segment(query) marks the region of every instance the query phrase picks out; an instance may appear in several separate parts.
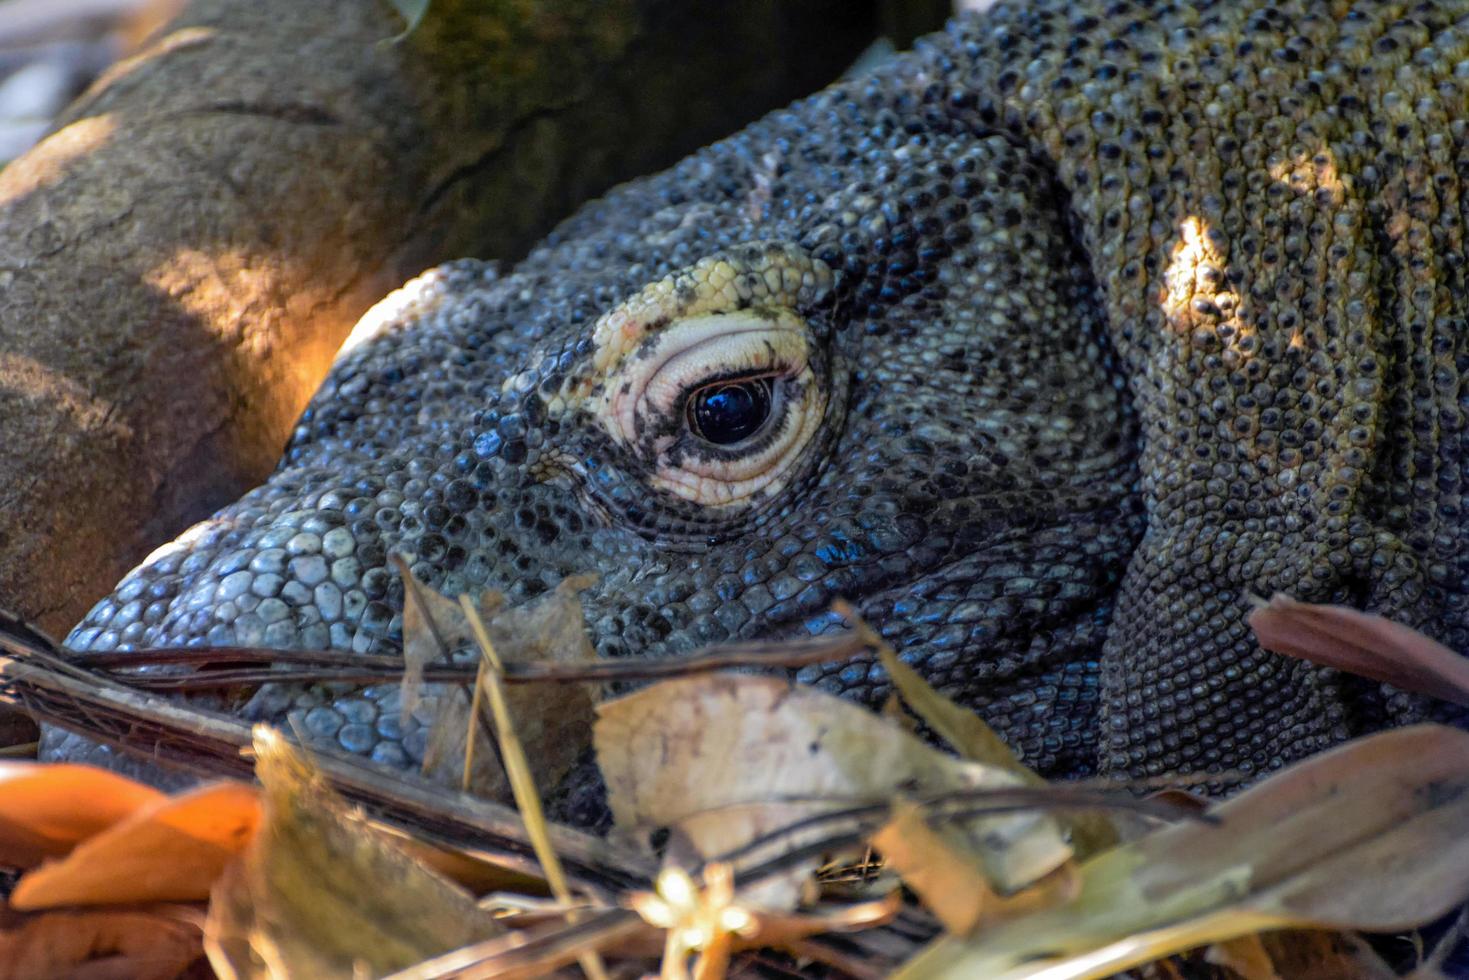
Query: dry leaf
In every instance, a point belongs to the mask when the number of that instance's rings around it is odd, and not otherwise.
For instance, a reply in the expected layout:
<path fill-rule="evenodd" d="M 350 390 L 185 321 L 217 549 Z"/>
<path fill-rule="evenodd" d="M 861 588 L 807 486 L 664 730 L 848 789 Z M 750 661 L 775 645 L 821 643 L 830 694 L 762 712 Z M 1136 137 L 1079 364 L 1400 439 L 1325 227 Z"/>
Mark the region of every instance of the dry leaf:
<path fill-rule="evenodd" d="M 1243 980 L 1281 980 L 1274 963 L 1259 935 L 1251 934 L 1209 945 L 1204 954 L 1205 962 L 1223 967 L 1238 975 Z"/>
<path fill-rule="evenodd" d="M 243 849 L 258 822 L 259 808 L 255 788 L 240 783 L 218 783 L 172 798 L 164 798 L 81 843 L 63 860 L 47 863 L 23 876 L 11 896 L 11 905 L 19 910 L 31 910 L 61 906 L 204 900 L 224 867 Z"/>
<path fill-rule="evenodd" d="M 423 672 L 426 665 L 472 645 L 473 636 L 456 601 L 440 594 L 420 581 L 412 572 L 408 557 L 396 553 L 389 556 L 404 582 L 403 642 L 404 676 L 401 686 L 401 723 L 407 724 L 413 711 L 420 704 Z M 504 595 L 494 590 L 486 590 L 480 597 L 478 607 L 482 618 L 491 619 L 504 605 Z"/>
<path fill-rule="evenodd" d="M 980 716 L 945 697 L 909 666 L 901 661 L 891 649 L 878 641 L 879 658 L 898 692 L 909 708 L 966 759 L 998 767 L 1017 776 L 1025 785 L 1046 786 L 1046 781 L 1022 763 L 1019 758 Z M 1086 858 L 1118 843 L 1119 835 L 1110 818 L 1102 813 L 1070 812 L 1056 815 L 1058 820 L 1067 830 L 1078 858 Z"/>
<path fill-rule="evenodd" d="M 259 830 L 237 866 L 216 887 L 206 928 L 206 949 L 220 977 L 257 978 L 375 976 L 406 968 L 434 955 L 500 933 L 499 928 L 464 891 L 411 858 L 324 785 L 279 736 L 261 726 L 256 733 L 257 774 L 261 781 L 264 812 Z"/>
<path fill-rule="evenodd" d="M 935 689 L 911 667 L 901 661 L 891 649 L 884 645 L 879 647 L 879 659 L 902 699 L 910 709 L 965 758 L 1001 768 L 1018 775 L 1027 785 L 1044 785 L 1044 781 L 1023 764 L 1011 748 L 973 711 L 956 704 Z"/>
<path fill-rule="evenodd" d="M 593 576 L 571 576 L 544 598 L 525 606 L 505 609 L 503 595 L 490 589 L 479 597 L 476 607 L 498 655 L 505 664 L 539 663 L 594 663 L 597 657 L 588 639 L 577 593 L 595 583 Z M 555 787 L 589 748 L 595 692 L 584 684 L 520 685 L 507 689 L 506 699 L 538 785 Z M 459 603 L 444 597 L 414 578 L 408 566 L 400 560 L 399 570 L 405 581 L 404 641 L 406 666 L 402 701 L 405 712 L 418 702 L 423 666 L 447 651 L 474 645 L 473 632 Z M 476 743 L 467 790 L 481 796 L 507 802 L 511 795 L 504 771 L 463 697 L 441 696 L 430 739 L 433 751 L 425 757 L 425 773 L 443 785 L 463 786 L 465 743 L 472 731 Z"/>
<path fill-rule="evenodd" d="M 752 912 L 750 936 L 736 939 L 734 946 L 736 950 L 770 947 L 788 947 L 814 935 L 838 932 L 855 932 L 881 926 L 894 920 L 902 910 L 903 896 L 901 889 L 894 889 L 881 898 L 849 904 L 818 906 L 801 913 Z"/>
<path fill-rule="evenodd" d="M 1392 931 L 1432 921 L 1469 896 L 1469 732 L 1425 724 L 1363 738 L 1301 762 L 1210 810 L 1218 823 L 1181 822 L 1100 855 L 1083 866 L 1083 894 L 1068 906 L 1045 910 L 964 940 L 941 939 L 904 968 L 903 976 L 981 976 L 1012 979 L 1044 975 L 1049 980 L 1104 976 L 1190 948 L 1263 930 L 1302 926 Z"/>
<path fill-rule="evenodd" d="M 533 771 L 506 693 L 503 674 L 506 665 L 480 616 L 467 595 L 461 595 L 460 605 L 473 632 L 482 659 L 474 687 L 476 702 L 482 701 L 488 706 L 495 729 L 496 741 L 516 806 L 524 819 L 527 836 L 553 896 L 570 906 L 574 900 L 562 866 L 553 846 Z M 587 950 L 577 960 L 590 980 L 606 980 L 606 971 L 596 950 Z M 580 627 L 581 619 L 577 603 L 576 631 L 583 645 L 589 646 Z M 574 923 L 580 918 L 579 911 L 568 911 L 568 921 Z M 564 593 L 575 604 L 575 584 Z M 550 630 L 537 630 L 535 636 L 550 636 Z"/>
<path fill-rule="evenodd" d="M 229 866 L 217 882 L 211 894 L 204 933 L 204 947 L 213 970 L 220 980 L 268 980 L 275 975 L 255 947 L 256 922 L 254 905 L 243 861 L 236 861 Z"/>
<path fill-rule="evenodd" d="M 1341 606 L 1310 604 L 1277 593 L 1266 606 L 1254 610 L 1247 619 L 1263 648 L 1394 685 L 1400 688 L 1469 707 L 1469 660 L 1416 630 L 1382 617 Z"/>
<path fill-rule="evenodd" d="M 63 856 L 81 841 L 165 798 L 163 793 L 116 774 L 92 766 L 14 761 L 0 762 L 0 865 L 22 868 L 32 867 L 46 858 Z"/>
<path fill-rule="evenodd" d="M 1354 933 L 1311 930 L 1286 930 L 1260 935 L 1259 940 L 1279 975 L 1290 980 L 1398 980 L 1398 975 L 1364 939 Z"/>
<path fill-rule="evenodd" d="M 950 828 L 932 826 L 918 806 L 902 800 L 893 806 L 893 818 L 869 839 L 888 864 L 919 897 L 950 933 L 967 934 L 983 923 L 992 923 L 1072 898 L 1081 884 L 1072 864 L 1066 863 L 1032 886 L 1005 898 L 994 891 L 983 871 L 983 863 L 970 841 Z"/>
<path fill-rule="evenodd" d="M 614 819 L 622 830 L 674 825 L 705 855 L 711 858 L 812 814 L 852 805 L 855 800 L 884 801 L 899 795 L 965 788 L 1017 786 L 1018 778 L 996 768 L 952 759 L 877 715 L 838 697 L 773 678 L 744 675 L 707 675 L 663 682 L 599 706 L 594 738 Z M 981 819 L 985 865 L 999 889 L 1013 891 L 1053 870 L 1071 856 L 1052 820 L 1045 815 L 1020 814 Z M 741 896 L 750 905 L 791 908 L 816 860 Z M 820 830 L 809 829 L 784 841 L 789 848 L 820 839 Z"/>
<path fill-rule="evenodd" d="M 200 929 L 177 916 L 137 911 L 104 910 L 77 912 L 51 912 L 25 917 L 18 923 L 0 932 L 0 980 L 173 980 L 202 955 Z"/>
<path fill-rule="evenodd" d="M 434 711 L 422 764 L 422 772 L 436 783 L 456 787 L 483 797 L 504 800 L 508 792 L 508 781 L 488 726 L 473 716 L 471 697 L 464 689 L 453 688 L 436 695 Z M 466 743 L 471 736 L 475 739 L 474 751 L 467 751 Z"/>

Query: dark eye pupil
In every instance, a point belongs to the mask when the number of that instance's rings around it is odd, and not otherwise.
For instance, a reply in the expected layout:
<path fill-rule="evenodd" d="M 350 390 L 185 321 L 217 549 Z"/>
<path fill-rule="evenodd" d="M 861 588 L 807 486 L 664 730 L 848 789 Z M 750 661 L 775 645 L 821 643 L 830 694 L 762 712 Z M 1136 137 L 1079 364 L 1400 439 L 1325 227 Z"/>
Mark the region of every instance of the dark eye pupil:
<path fill-rule="evenodd" d="M 728 445 L 741 441 L 755 432 L 764 424 L 770 413 L 771 394 L 769 380 L 763 378 L 724 384 L 712 385 L 695 392 L 691 399 L 691 424 L 696 435 L 715 445 Z"/>

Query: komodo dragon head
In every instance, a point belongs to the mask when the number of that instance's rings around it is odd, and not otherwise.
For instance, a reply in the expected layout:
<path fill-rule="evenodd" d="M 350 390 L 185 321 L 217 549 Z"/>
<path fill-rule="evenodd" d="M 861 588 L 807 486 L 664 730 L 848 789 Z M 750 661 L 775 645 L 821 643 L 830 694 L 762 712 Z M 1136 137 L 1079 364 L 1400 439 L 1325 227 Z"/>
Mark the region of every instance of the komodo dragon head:
<path fill-rule="evenodd" d="M 677 655 L 719 641 L 835 631 L 831 601 L 843 596 L 940 689 L 980 710 L 1034 765 L 1048 772 L 1268 769 L 1367 726 L 1418 716 L 1414 699 L 1262 652 L 1242 622 L 1249 592 L 1356 602 L 1464 644 L 1463 520 L 1444 509 L 1463 485 L 1465 327 L 1434 329 L 1463 314 L 1462 247 L 1459 211 L 1415 242 L 1388 240 L 1413 184 L 1444 185 L 1352 135 L 1386 105 L 1403 72 L 1432 74 L 1435 58 L 1349 43 L 1347 24 L 1302 10 L 1255 14 L 1248 4 L 1103 19 L 1057 1 L 1021 4 L 957 26 L 870 76 L 839 85 L 581 210 L 506 276 L 476 261 L 445 265 L 404 288 L 367 316 L 303 417 L 270 481 L 156 553 L 76 628 L 69 643 L 88 651 L 175 644 L 397 650 L 404 590 L 387 557 L 407 552 L 419 577 L 446 594 L 495 588 L 522 603 L 578 572 L 598 575 L 583 604 L 599 654 Z M 392 688 L 349 691 L 267 685 L 236 710 L 251 719 L 296 718 L 307 736 L 400 768 L 422 759 L 426 730 L 400 721 Z M 1394 116 L 1420 145 L 1462 113 L 1462 79 L 1413 89 L 1428 106 Z M 800 678 L 871 700 L 885 691 L 872 666 L 805 667 Z M 1370 56 L 1391 61 L 1375 75 L 1336 71 Z M 1404 501 L 1403 471 L 1425 485 L 1422 503 Z"/>

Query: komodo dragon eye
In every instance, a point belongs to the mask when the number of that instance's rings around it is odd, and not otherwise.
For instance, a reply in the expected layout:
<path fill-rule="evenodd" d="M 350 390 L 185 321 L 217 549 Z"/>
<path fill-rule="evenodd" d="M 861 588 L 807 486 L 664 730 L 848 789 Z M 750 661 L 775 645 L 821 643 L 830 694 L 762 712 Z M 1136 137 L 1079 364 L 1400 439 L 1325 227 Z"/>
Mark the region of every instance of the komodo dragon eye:
<path fill-rule="evenodd" d="M 730 506 L 746 502 L 760 490 L 779 487 L 818 428 L 825 409 L 826 395 L 811 363 L 816 344 L 805 321 L 791 310 L 756 309 L 691 317 L 675 321 L 623 369 L 625 392 L 614 395 L 610 405 L 644 456 L 653 461 L 652 483 L 681 497 L 710 506 Z"/>
<path fill-rule="evenodd" d="M 648 482 L 654 487 L 711 509 L 748 506 L 790 484 L 824 420 L 831 396 L 822 323 L 801 311 L 815 309 L 830 284 L 831 271 L 793 245 L 765 243 L 708 259 L 651 286 L 607 314 L 594 329 L 596 372 L 565 392 L 564 401 L 583 405 L 617 441 L 646 461 Z"/>
<path fill-rule="evenodd" d="M 761 377 L 749 379 L 721 381 L 702 387 L 688 398 L 688 423 L 694 434 L 712 444 L 723 446 L 738 443 L 758 432 L 771 415 L 771 379 Z"/>

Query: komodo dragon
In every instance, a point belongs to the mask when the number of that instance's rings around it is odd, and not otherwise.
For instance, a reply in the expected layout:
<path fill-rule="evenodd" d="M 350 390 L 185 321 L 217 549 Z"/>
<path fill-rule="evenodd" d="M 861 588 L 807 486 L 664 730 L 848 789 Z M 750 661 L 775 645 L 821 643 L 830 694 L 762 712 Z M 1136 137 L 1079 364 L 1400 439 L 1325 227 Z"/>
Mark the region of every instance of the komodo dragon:
<path fill-rule="evenodd" d="M 837 630 L 830 602 L 843 595 L 938 686 L 976 708 L 1046 773 L 1268 770 L 1364 730 L 1433 716 L 1442 709 L 1396 690 L 1263 652 L 1244 623 L 1250 595 L 1277 592 L 1378 611 L 1469 651 L 1469 337 L 1465 239 L 1469 174 L 1469 3 L 1023 1 L 957 23 L 871 75 L 837 85 L 581 210 L 508 274 L 469 260 L 432 270 L 371 313 L 306 412 L 270 481 L 153 555 L 69 637 L 77 649 L 214 643 L 388 651 L 399 647 L 402 588 L 386 556 L 409 551 L 417 573 L 445 593 L 494 587 L 523 602 L 579 571 L 601 576 L 584 598 L 598 652 L 676 655 L 716 641 Z M 279 720 L 292 711 L 308 736 L 401 768 L 422 757 L 424 728 L 400 723 L 392 689 L 339 692 L 271 686 L 235 709 L 244 717 Z M 868 699 L 885 689 L 872 666 L 803 668 L 800 678 Z M 52 755 L 83 750 L 53 736 Z"/>

